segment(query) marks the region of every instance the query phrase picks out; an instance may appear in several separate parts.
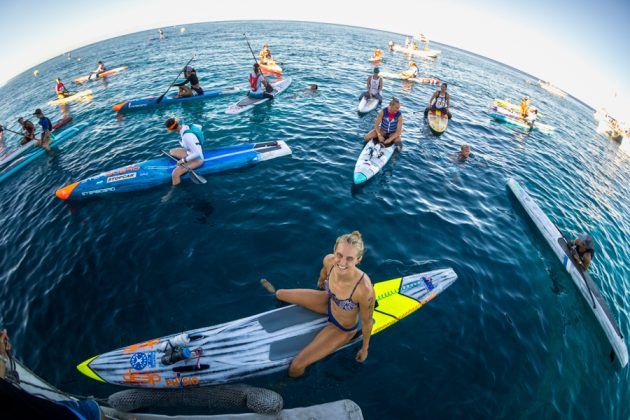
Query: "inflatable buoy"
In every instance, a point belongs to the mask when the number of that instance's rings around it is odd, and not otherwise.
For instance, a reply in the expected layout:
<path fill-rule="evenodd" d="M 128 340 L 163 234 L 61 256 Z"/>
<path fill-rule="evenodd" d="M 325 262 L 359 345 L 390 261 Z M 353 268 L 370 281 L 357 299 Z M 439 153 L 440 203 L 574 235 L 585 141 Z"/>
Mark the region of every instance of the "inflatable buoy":
<path fill-rule="evenodd" d="M 36 78 L 39 74 L 39 70 L 35 70 L 33 73 L 35 77 L 36 75 Z"/>
<path fill-rule="evenodd" d="M 180 30 L 181 33 L 184 33 L 186 31 L 185 27 L 181 27 Z"/>

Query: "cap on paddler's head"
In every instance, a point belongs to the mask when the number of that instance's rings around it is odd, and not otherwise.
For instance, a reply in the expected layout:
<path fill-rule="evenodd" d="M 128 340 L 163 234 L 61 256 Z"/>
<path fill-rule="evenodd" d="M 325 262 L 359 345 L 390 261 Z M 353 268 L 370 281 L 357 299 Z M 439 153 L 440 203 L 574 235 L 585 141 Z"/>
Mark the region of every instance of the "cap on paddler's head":
<path fill-rule="evenodd" d="M 38 108 L 37 108 L 34 113 L 33 115 L 43 115 L 42 110 Z"/>
<path fill-rule="evenodd" d="M 378 67 L 374 67 L 373 73 L 377 74 L 381 71 L 380 70 Z"/>
<path fill-rule="evenodd" d="M 184 71 L 191 71 L 193 70 L 192 66 L 188 65 L 184 67 Z"/>
<path fill-rule="evenodd" d="M 593 249 L 594 245 L 594 241 L 591 235 L 588 234 L 584 234 L 579 236 L 579 242 L 587 249 Z"/>
<path fill-rule="evenodd" d="M 178 122 L 176 118 L 172 117 L 170 117 L 166 120 L 165 125 L 166 129 L 170 131 L 174 131 L 177 127 L 178 126 Z"/>

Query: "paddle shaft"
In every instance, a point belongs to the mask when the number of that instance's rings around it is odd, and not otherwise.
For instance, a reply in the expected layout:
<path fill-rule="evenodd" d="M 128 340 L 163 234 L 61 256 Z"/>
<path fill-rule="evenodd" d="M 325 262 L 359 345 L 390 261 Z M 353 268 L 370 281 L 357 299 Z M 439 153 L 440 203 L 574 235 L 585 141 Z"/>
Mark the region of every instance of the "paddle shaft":
<path fill-rule="evenodd" d="M 157 104 L 159 104 L 162 100 L 163 98 L 173 86 L 177 80 L 183 72 L 186 67 L 193 61 L 195 56 L 193 54 L 193 56 L 184 67 L 185 68 L 182 68 L 176 77 L 165 92 L 157 99 Z"/>

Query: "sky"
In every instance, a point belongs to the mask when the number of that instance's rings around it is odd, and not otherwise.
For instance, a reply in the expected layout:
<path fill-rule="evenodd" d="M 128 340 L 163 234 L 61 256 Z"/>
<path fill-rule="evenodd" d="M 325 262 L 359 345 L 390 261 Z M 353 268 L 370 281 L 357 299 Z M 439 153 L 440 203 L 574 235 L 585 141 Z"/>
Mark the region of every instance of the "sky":
<path fill-rule="evenodd" d="M 271 3 L 258 0 L 214 1 L 189 0 L 180 3 L 172 0 L 110 0 L 101 2 L 70 0 L 45 1 L 41 0 L 0 0 L 0 51 L 2 58 L 0 66 L 0 85 L 22 72 L 57 55 L 108 38 L 149 29 L 201 22 L 233 20 L 295 20 L 343 24 L 410 34 L 424 33 L 432 40 L 476 53 L 504 63 L 552 83 L 595 108 L 605 107 L 610 114 L 630 124 L 630 0 L 529 0 L 525 2 L 490 0 L 439 0 L 435 1 L 417 0 L 398 4 L 371 0 L 320 0 L 309 3 L 292 0 L 276 0 Z"/>

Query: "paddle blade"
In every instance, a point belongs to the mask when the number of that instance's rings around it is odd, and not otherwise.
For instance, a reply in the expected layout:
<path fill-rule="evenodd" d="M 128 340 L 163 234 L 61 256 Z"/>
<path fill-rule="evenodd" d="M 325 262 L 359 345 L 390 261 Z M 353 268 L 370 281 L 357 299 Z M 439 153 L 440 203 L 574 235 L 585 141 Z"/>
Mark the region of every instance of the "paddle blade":
<path fill-rule="evenodd" d="M 162 95 L 158 97 L 156 103 L 159 104 L 162 100 L 165 95 L 166 94 L 162 94 Z"/>
<path fill-rule="evenodd" d="M 195 172 L 191 170 L 189 170 L 190 174 L 190 177 L 193 183 L 198 184 L 206 184 L 207 182 L 207 180 L 203 177 Z"/>

